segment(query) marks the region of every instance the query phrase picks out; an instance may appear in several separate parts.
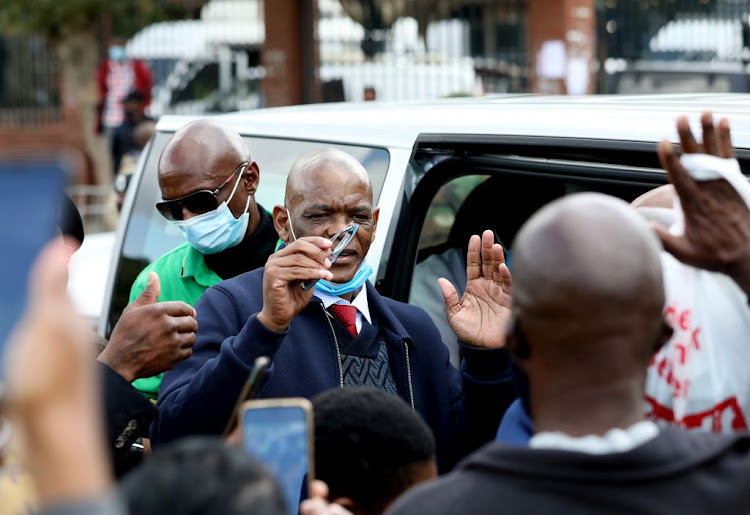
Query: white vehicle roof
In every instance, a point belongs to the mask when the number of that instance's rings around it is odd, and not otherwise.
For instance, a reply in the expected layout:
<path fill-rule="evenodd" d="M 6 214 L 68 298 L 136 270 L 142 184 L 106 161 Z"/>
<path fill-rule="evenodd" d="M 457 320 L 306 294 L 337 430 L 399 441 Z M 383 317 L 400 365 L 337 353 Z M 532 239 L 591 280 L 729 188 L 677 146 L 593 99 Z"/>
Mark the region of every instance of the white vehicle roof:
<path fill-rule="evenodd" d="M 710 108 L 717 117 L 729 116 L 734 146 L 750 148 L 750 94 L 715 94 L 689 95 L 549 97 L 535 96 L 508 96 L 454 99 L 414 103 L 357 103 L 323 104 L 254 110 L 216 116 L 216 119 L 235 128 L 240 134 L 333 142 L 382 147 L 411 149 L 420 134 L 562 137 L 654 142 L 666 138 L 677 141 L 675 118 L 681 114 L 688 114 L 692 123 L 698 130 L 700 113 Z M 164 116 L 158 121 L 157 130 L 171 132 L 188 122 L 206 116 Z"/>

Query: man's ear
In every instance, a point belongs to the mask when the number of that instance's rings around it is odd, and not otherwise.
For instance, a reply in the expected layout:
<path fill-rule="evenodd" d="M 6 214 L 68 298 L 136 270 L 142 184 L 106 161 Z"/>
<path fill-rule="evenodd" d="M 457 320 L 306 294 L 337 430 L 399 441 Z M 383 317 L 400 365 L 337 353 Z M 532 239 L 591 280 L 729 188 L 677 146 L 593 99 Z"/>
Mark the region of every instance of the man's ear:
<path fill-rule="evenodd" d="M 525 364 L 529 358 L 531 353 L 530 347 L 522 331 L 520 321 L 515 311 L 511 316 L 507 329 L 506 342 L 506 346 L 514 359 L 520 368 L 524 368 Z"/>
<path fill-rule="evenodd" d="M 274 226 L 281 240 L 288 244 L 290 243 L 291 235 L 288 229 L 288 213 L 286 207 L 279 205 L 275 205 L 273 209 L 273 218 Z"/>
<path fill-rule="evenodd" d="M 243 178 L 244 184 L 246 190 L 249 195 L 254 195 L 258 189 L 260 172 L 257 163 L 252 160 L 246 168 L 243 174 Z"/>
<path fill-rule="evenodd" d="M 345 497 L 339 497 L 329 502 L 334 504 L 338 504 L 350 512 L 355 515 L 361 514 L 363 510 L 359 510 L 357 506 L 351 498 Z"/>
<path fill-rule="evenodd" d="M 375 207 L 373 210 L 373 227 L 371 239 L 371 243 L 375 241 L 377 225 L 379 217 L 379 207 Z"/>

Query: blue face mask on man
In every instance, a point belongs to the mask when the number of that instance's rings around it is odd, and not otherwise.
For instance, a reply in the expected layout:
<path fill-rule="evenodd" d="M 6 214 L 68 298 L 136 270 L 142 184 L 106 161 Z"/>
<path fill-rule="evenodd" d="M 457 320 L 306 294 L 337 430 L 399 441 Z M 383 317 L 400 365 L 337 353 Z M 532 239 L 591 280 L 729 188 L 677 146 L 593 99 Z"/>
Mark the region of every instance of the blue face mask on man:
<path fill-rule="evenodd" d="M 117 61 L 122 61 L 125 57 L 125 47 L 118 45 L 114 45 L 109 48 L 108 54 L 110 60 Z"/>
<path fill-rule="evenodd" d="M 373 271 L 372 267 L 368 264 L 363 262 L 353 277 L 345 283 L 336 283 L 321 279 L 315 283 L 316 290 L 334 296 L 340 296 L 357 290 L 363 286 Z M 290 212 L 287 207 L 287 212 L 290 229 L 293 239 L 297 239 L 293 229 Z"/>
<path fill-rule="evenodd" d="M 203 254 L 214 254 L 238 245 L 244 238 L 249 222 L 249 213 L 250 195 L 248 198 L 244 212 L 239 218 L 235 218 L 228 206 L 240 182 L 241 177 L 245 170 L 245 167 L 240 173 L 228 200 L 221 203 L 217 209 L 198 215 L 187 220 L 178 220 L 174 222 L 190 245 Z"/>

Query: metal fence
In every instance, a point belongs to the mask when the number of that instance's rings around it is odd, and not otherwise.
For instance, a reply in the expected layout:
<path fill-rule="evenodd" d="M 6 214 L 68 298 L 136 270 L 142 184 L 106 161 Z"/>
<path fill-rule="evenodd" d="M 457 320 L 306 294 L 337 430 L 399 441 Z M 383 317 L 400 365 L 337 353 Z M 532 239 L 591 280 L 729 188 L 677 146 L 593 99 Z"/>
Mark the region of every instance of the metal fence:
<path fill-rule="evenodd" d="M 426 99 L 449 96 L 529 91 L 534 60 L 529 52 L 529 5 L 536 0 L 317 0 L 318 76 L 323 83 L 323 100 L 363 100 L 366 93 L 382 100 Z M 128 54 L 148 61 L 156 79 L 151 114 L 217 112 L 263 106 L 261 52 L 264 39 L 263 0 L 209 0 L 204 3 L 199 19 L 164 22 L 142 28 L 128 43 Z M 709 86 L 733 90 L 748 89 L 740 79 L 750 58 L 749 0 L 595 0 L 597 36 L 596 55 L 592 66 L 599 69 L 598 92 L 616 92 L 619 86 L 612 79 L 655 62 L 700 72 L 730 71 L 730 75 Z M 42 40 L 33 36 L 0 38 L 0 126 L 55 122 L 59 117 L 59 66 Z M 682 87 L 701 87 L 684 80 Z"/>
<path fill-rule="evenodd" d="M 39 36 L 27 35 L 26 36 L 0 37 L 0 108 L 10 108 L 15 110 L 10 119 L 24 120 L 24 112 L 31 113 L 31 109 L 40 108 L 39 121 L 48 121 L 51 114 L 60 106 L 60 71 L 57 60 L 51 53 L 45 40 Z M 36 121 L 30 113 L 32 121 Z M 7 122 L 7 117 L 2 122 Z"/>
<path fill-rule="evenodd" d="M 366 95 L 382 100 L 415 100 L 489 93 L 522 92 L 528 89 L 528 59 L 526 29 L 526 0 L 456 0 L 436 2 L 421 0 L 318 0 L 318 29 L 320 73 L 325 100 L 364 100 Z"/>

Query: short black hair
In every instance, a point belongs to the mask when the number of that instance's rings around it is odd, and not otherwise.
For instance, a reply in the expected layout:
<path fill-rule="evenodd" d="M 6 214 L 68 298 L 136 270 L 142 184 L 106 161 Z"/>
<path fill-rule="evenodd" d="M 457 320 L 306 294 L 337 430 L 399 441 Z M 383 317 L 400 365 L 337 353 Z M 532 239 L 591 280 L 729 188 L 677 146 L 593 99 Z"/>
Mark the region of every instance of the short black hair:
<path fill-rule="evenodd" d="M 276 482 L 257 460 L 238 449 L 225 446 L 218 438 L 196 437 L 182 440 L 158 449 L 153 456 L 126 476 L 121 484 L 121 492 L 128 505 L 128 513 L 143 515 L 171 514 L 212 515 L 238 515 L 243 514 L 266 515 L 287 515 L 284 498 Z"/>
<path fill-rule="evenodd" d="M 414 483 L 414 466 L 435 460 L 435 439 L 430 429 L 417 413 L 399 397 L 373 388 L 353 387 L 329 390 L 313 398 L 315 429 L 315 477 L 327 483 L 330 490 L 329 500 L 348 496 L 364 513 L 373 514 L 380 513 L 397 497 Z"/>

